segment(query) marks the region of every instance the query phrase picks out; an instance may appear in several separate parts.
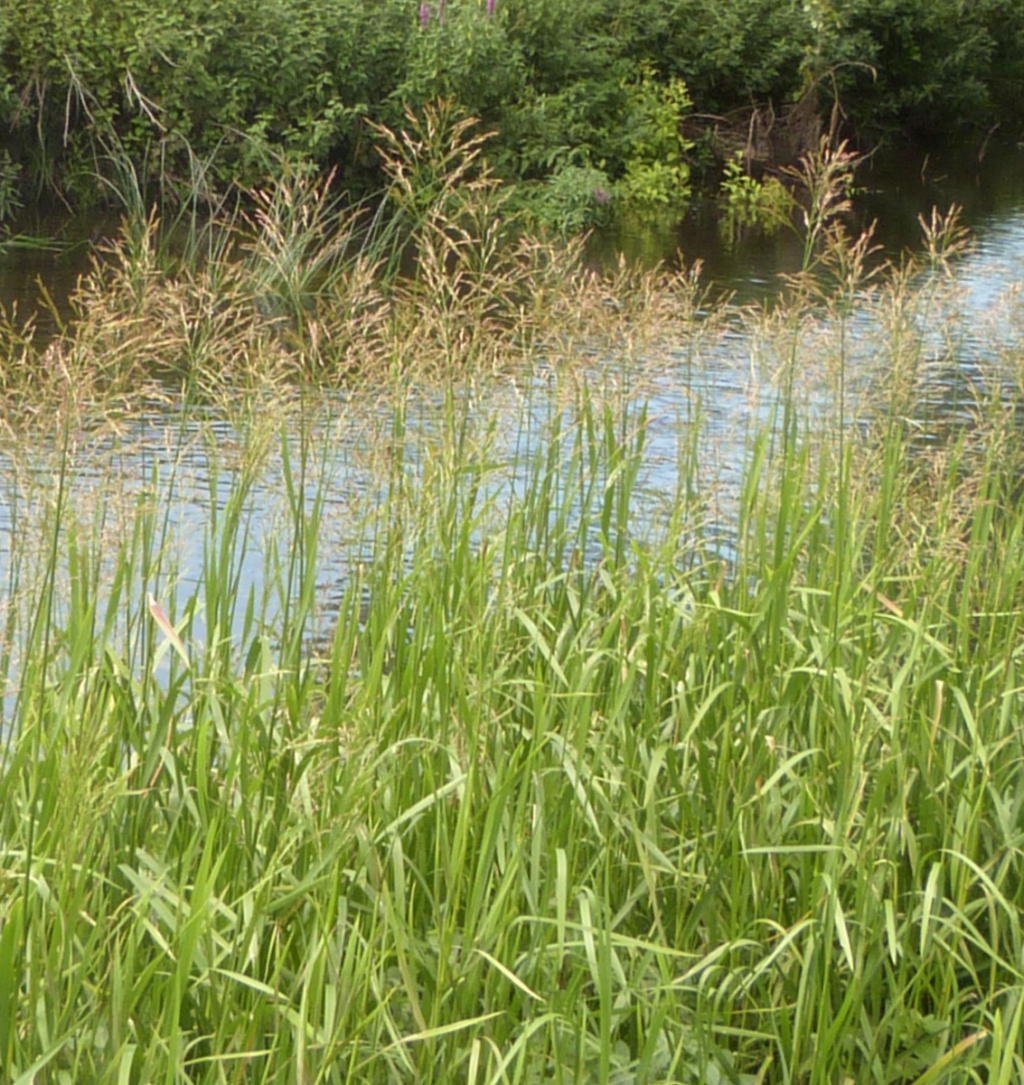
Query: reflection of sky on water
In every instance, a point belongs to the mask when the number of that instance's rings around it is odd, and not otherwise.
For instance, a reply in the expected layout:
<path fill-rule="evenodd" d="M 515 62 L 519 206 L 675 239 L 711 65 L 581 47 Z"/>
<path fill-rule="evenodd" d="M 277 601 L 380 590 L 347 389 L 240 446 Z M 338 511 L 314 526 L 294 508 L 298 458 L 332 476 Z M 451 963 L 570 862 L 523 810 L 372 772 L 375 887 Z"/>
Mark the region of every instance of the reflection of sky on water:
<path fill-rule="evenodd" d="M 276 587 L 261 584 L 275 540 L 285 562 L 290 540 L 289 485 L 282 450 L 286 441 L 293 488 L 306 464 L 301 499 L 307 515 L 322 502 L 317 581 L 325 601 L 325 627 L 355 566 L 370 559 L 373 537 L 366 520 L 399 469 L 412 475 L 439 468 L 438 426 L 447 408 L 440 392 L 407 398 L 399 437 L 392 405 L 368 399 L 327 399 L 315 409 L 303 458 L 297 430 L 270 434 L 265 456 L 254 472 L 240 512 L 237 543 L 228 557 L 238 596 L 236 615 L 239 621 L 251 592 L 263 599 L 258 608 L 271 628 L 283 602 Z M 712 538 L 712 545 L 728 557 L 743 466 L 751 435 L 771 419 L 777 396 L 776 371 L 786 363 L 786 339 L 755 341 L 738 321 L 709 337 L 694 356 L 682 346 L 642 375 L 648 415 L 632 542 L 663 529 L 676 506 L 681 461 L 697 464 L 701 507 L 686 527 Z M 108 502 L 106 530 L 118 535 L 118 517 L 128 522 L 139 502 L 150 500 L 163 514 L 168 547 L 147 583 L 132 590 L 137 602 L 150 590 L 177 615 L 195 597 L 194 641 L 208 636 L 203 569 L 211 559 L 211 508 L 223 519 L 238 493 L 241 448 L 247 439 L 223 419 L 193 415 L 187 418 L 155 412 L 124 425 L 117 435 L 81 435 L 71 455 L 69 504 L 82 516 Z M 991 382 L 1000 350 L 1020 347 L 1024 315 L 1019 284 L 1024 278 L 1024 196 L 1020 202 L 978 219 L 972 250 L 955 264 L 953 290 L 937 289 L 934 309 L 922 308 L 915 318 L 933 372 L 936 410 L 958 411 L 958 381 L 971 393 Z M 571 423 L 571 406 L 555 395 L 560 381 L 542 373 L 526 385 L 509 382 L 484 393 L 480 387 L 459 394 L 477 397 L 470 437 L 477 444 L 483 496 L 499 509 L 524 496 L 542 464 L 556 420 Z M 20 450 L 17 465 L 7 458 L 0 496 L 0 585 L 12 577 L 12 535 L 30 525 L 40 502 L 54 501 L 59 480 L 53 449 Z M 850 320 L 848 344 L 850 398 L 866 395 L 885 363 L 887 346 L 876 319 L 857 314 Z M 835 328 L 815 327 L 798 360 L 795 388 L 809 410 L 829 410 L 828 352 L 834 349 Z M 596 388 L 610 376 L 621 384 L 633 378 L 615 359 L 588 358 Z M 757 264 L 746 282 L 756 290 L 777 279 Z M 402 444 L 390 458 L 381 452 L 393 441 Z M 952 303 L 957 321 L 939 319 Z M 596 556 L 600 546 L 592 540 L 585 548 Z"/>

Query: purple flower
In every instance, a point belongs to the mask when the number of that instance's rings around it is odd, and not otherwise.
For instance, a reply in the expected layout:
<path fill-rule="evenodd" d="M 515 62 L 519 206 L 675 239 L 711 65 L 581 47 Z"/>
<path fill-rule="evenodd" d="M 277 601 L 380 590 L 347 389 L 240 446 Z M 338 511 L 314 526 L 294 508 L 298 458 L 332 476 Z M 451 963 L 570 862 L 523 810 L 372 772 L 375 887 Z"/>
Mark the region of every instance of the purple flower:
<path fill-rule="evenodd" d="M 425 29 L 429 24 L 431 13 L 430 5 L 424 1 L 420 6 L 419 12 L 419 16 L 421 27 Z"/>
<path fill-rule="evenodd" d="M 487 0 L 486 5 L 486 9 L 488 17 L 493 17 L 495 13 L 496 5 L 496 0 Z"/>
<path fill-rule="evenodd" d="M 603 206 L 609 204 L 611 201 L 611 196 L 607 191 L 600 187 L 596 187 L 593 191 L 592 196 L 596 203 Z"/>

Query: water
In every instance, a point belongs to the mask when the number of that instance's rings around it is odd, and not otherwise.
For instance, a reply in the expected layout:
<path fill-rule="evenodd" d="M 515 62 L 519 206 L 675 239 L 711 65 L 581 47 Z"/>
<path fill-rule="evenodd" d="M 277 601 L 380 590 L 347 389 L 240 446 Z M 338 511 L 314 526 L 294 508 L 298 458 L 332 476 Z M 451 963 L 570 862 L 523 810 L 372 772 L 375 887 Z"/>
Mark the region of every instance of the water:
<path fill-rule="evenodd" d="M 851 234 L 872 225 L 878 249 L 873 263 L 899 262 L 903 254 L 922 249 L 922 219 L 929 221 L 933 207 L 943 214 L 955 205 L 960 209 L 959 221 L 970 230 L 970 251 L 955 260 L 953 281 L 936 283 L 933 309 L 920 312 L 916 330 L 925 344 L 917 422 L 925 443 L 940 428 L 965 424 L 976 399 L 991 394 L 1001 381 L 1000 354 L 1024 344 L 1024 148 L 993 148 L 980 163 L 976 156 L 943 162 L 927 156 L 916 160 L 878 157 L 859 171 Z M 798 271 L 803 257 L 802 239 L 788 229 L 769 234 L 748 231 L 734 247 L 723 246 L 715 217 L 699 212 L 670 233 L 597 239 L 592 257 L 608 260 L 610 243 L 647 262 L 701 261 L 705 278 L 733 297 L 737 304 L 768 305 L 778 296 L 784 276 Z M 725 336 L 701 374 L 699 388 L 709 440 L 702 456 L 719 467 L 716 477 L 707 481 L 721 497 L 719 513 L 726 524 L 733 512 L 747 435 L 768 419 L 776 398 L 770 371 L 785 361 L 772 353 L 772 345 L 753 343 L 744 332 Z M 874 381 L 882 377 L 888 345 L 876 319 L 862 313 L 853 318 L 844 350 L 850 363 L 849 395 L 868 394 Z M 671 494 L 677 453 L 672 424 L 653 432 L 650 485 Z M 652 409 L 669 417 L 685 417 L 692 408 L 693 386 L 684 386 L 669 372 L 654 393 Z M 811 409 L 831 395 L 813 350 L 804 362 L 800 381 Z M 836 345 L 829 339 L 835 328 L 819 328 L 823 356 Z"/>
<path fill-rule="evenodd" d="M 961 219 L 975 237 L 984 264 L 1006 258 L 1020 262 L 1019 232 L 1024 200 L 1024 147 L 993 147 L 979 163 L 975 151 L 942 160 L 926 154 L 879 154 L 868 159 L 857 172 L 851 233 L 856 234 L 873 223 L 881 258 L 898 259 L 902 252 L 919 250 L 923 238 L 919 216 L 929 217 L 933 207 L 944 213 L 954 204 L 962 209 Z M 621 250 L 630 259 L 650 265 L 656 262 L 674 263 L 681 254 L 686 263 L 700 259 L 707 279 L 735 296 L 738 302 L 763 301 L 777 294 L 781 275 L 798 271 L 803 255 L 802 238 L 785 228 L 769 233 L 747 228 L 733 245 L 724 244 L 720 222 L 712 207 L 703 204 L 675 229 L 630 227 L 594 237 L 590 254 L 597 263 L 610 263 Z"/>
<path fill-rule="evenodd" d="M 207 636 L 202 572 L 211 560 L 210 509 L 223 517 L 242 477 L 248 478 L 235 551 L 227 556 L 242 610 L 267 570 L 267 556 L 276 546 L 282 584 L 290 547 L 288 504 L 298 499 L 308 514 L 321 502 L 322 526 L 318 581 L 327 629 L 355 565 L 370 558 L 366 520 L 388 483 L 381 450 L 390 439 L 391 406 L 373 401 L 323 397 L 309 426 L 307 481 L 296 498 L 296 472 L 302 456 L 297 431 L 272 434 L 258 469 L 232 462 L 231 447 L 245 441 L 222 420 L 157 412 L 127 421 L 118 431 L 81 434 L 74 450 L 71 501 L 84 518 L 97 490 L 114 493 L 126 516 L 144 500 L 164 506 L 171 550 L 146 588 L 162 600 L 195 600 L 198 639 Z M 936 334 L 934 395 L 922 408 L 953 417 L 990 376 L 999 349 L 1024 342 L 1024 316 L 1019 285 L 1024 278 L 1024 154 L 1014 149 L 992 154 L 982 163 L 876 162 L 858 177 L 857 216 L 862 223 L 877 221 L 876 237 L 889 259 L 920 243 L 918 216 L 957 202 L 974 237 L 973 249 L 955 264 L 956 313 L 944 315 L 944 338 L 955 328 L 955 347 Z M 708 498 L 707 518 L 720 533 L 725 554 L 749 434 L 770 417 L 777 396 L 772 376 L 786 345 L 753 340 L 742 324 L 726 325 L 696 349 L 680 343 L 655 373 L 645 372 L 650 415 L 639 501 L 649 526 L 658 522 L 675 498 L 682 443 L 700 429 L 694 449 Z M 778 292 L 781 274 L 798 270 L 803 244 L 787 230 L 769 236 L 751 231 L 730 247 L 723 246 L 713 216 L 697 211 L 676 233 L 596 239 L 590 258 L 606 259 L 609 244 L 643 260 L 701 259 L 705 280 L 747 304 L 764 304 Z M 502 420 L 487 449 L 488 463 L 515 465 L 488 469 L 489 494 L 502 500 L 522 489 L 522 469 L 547 438 L 558 410 L 540 379 L 534 387 L 494 386 L 480 414 Z M 39 278 L 60 309 L 89 258 L 82 224 L 62 223 L 62 252 L 10 251 L 0 259 L 0 301 L 25 313 L 33 306 Z M 39 448 L 6 463 L 7 484 L 0 507 L 0 583 L 10 575 L 15 533 L 28 522 L 43 479 L 51 494 L 55 477 L 53 449 Z M 418 457 L 428 457 L 442 405 L 434 394 L 407 404 L 405 470 L 419 471 Z M 856 372 L 850 395 L 869 386 L 883 350 L 870 320 L 853 321 L 849 348 Z M 827 410 L 824 373 L 811 357 L 801 378 L 809 408 Z M 272 590 L 262 604 L 263 618 L 272 626 L 283 602 Z M 27 233 L 53 231 L 54 223 L 41 220 L 18 224 Z M 835 329 L 823 324 L 817 331 L 825 350 Z M 616 359 L 595 360 L 595 367 L 616 368 Z"/>

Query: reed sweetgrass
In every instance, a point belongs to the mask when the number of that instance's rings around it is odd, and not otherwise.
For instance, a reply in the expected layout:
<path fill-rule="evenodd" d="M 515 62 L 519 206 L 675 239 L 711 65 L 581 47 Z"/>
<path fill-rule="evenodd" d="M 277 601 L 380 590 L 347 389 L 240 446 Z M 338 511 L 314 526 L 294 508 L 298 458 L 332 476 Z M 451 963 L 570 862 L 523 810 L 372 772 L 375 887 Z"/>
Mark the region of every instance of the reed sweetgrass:
<path fill-rule="evenodd" d="M 361 527 L 327 659 L 310 659 L 326 469 L 324 447 L 290 443 L 280 463 L 285 534 L 269 541 L 263 584 L 242 588 L 238 562 L 252 547 L 253 493 L 240 475 L 224 500 L 213 476 L 201 592 L 167 608 L 192 657 L 187 670 L 146 615 L 140 589 L 169 530 L 160 501 L 140 504 L 112 560 L 71 527 L 69 505 L 56 502 L 41 530 L 78 540 L 31 596 L 45 620 L 22 669 L 0 779 L 4 877 L 0 1040 L 14 1080 L 233 1080 L 702 1081 L 718 1075 L 777 1081 L 959 1080 L 1013 1069 L 1020 1045 L 1017 655 L 1021 569 L 1016 511 L 972 521 L 969 535 L 940 548 L 941 503 L 915 504 L 909 459 L 871 452 L 889 487 L 826 471 L 807 453 L 782 464 L 753 447 L 742 532 L 728 570 L 679 505 L 663 532 L 638 534 L 633 518 L 648 418 L 629 398 L 599 402 L 579 387 L 536 423 L 543 439 L 516 453 L 483 408 L 448 395 L 430 432 L 415 431 L 396 406 L 383 501 Z M 997 456 L 978 466 L 976 515 L 993 506 L 1005 476 Z M 877 546 L 882 494 L 902 503 L 903 534 Z M 833 534 L 837 479 L 847 490 L 844 545 Z"/>
<path fill-rule="evenodd" d="M 474 122 L 441 103 L 405 133 L 378 132 L 391 184 L 375 205 L 350 204 L 328 178 L 316 179 L 300 164 L 281 163 L 265 186 L 229 197 L 208 191 L 206 170 L 198 164 L 185 216 L 163 224 L 155 210 L 147 210 L 137 179 L 124 187 L 125 216 L 119 233 L 101 245 L 62 313 L 44 296 L 56 319 L 52 335 L 40 335 L 31 321 L 0 320 L 0 384 L 6 418 L 38 408 L 40 413 L 102 416 L 106 407 L 133 407 L 159 396 L 185 395 L 221 405 L 249 393 L 303 384 L 336 387 L 377 380 L 394 370 L 506 372 L 534 364 L 550 310 L 563 312 L 578 297 L 592 311 L 600 304 L 595 277 L 582 274 L 581 246 L 538 242 L 525 237 L 504 214 L 498 183 L 478 157 L 486 136 L 473 133 Z"/>
<path fill-rule="evenodd" d="M 979 392 L 959 426 L 922 443 L 913 425 L 925 348 L 912 275 L 868 281 L 855 246 L 836 267 L 840 293 L 799 294 L 792 310 L 757 318 L 763 342 L 782 343 L 777 408 L 750 419 L 735 492 L 707 495 L 702 403 L 699 292 L 690 274 L 595 279 L 577 268 L 529 318 L 541 364 L 486 385 L 463 363 L 514 349 L 506 324 L 491 355 L 392 318 L 390 306 L 413 304 L 417 282 L 379 294 L 383 325 L 403 328 L 428 356 L 377 370 L 378 384 L 326 399 L 288 373 L 237 396 L 197 391 L 170 455 L 150 455 L 144 485 L 112 473 L 118 441 L 69 422 L 43 473 L 11 455 L 17 499 L 5 572 L 3 671 L 7 680 L 0 763 L 0 1060 L 14 1082 L 630 1082 L 928 1083 L 1014 1080 L 1022 1071 L 1021 626 L 1024 571 L 1016 401 Z M 679 418 L 677 477 L 661 517 L 652 513 L 649 447 L 670 426 L 654 394 L 671 357 L 658 332 L 683 354 L 693 409 Z M 864 313 L 893 353 L 868 379 L 844 380 L 843 419 L 816 397 L 842 367 L 860 365 L 849 344 Z M 294 359 L 296 348 L 254 314 L 242 321 L 237 359 Z M 230 313 L 250 312 L 239 285 L 236 309 L 210 304 L 210 363 Z M 440 385 L 425 380 L 442 354 L 459 362 Z M 1002 389 L 1020 358 L 1008 350 L 998 360 Z M 468 278 L 451 295 L 452 311 L 475 296 Z M 368 431 L 364 448 L 337 436 Z"/>

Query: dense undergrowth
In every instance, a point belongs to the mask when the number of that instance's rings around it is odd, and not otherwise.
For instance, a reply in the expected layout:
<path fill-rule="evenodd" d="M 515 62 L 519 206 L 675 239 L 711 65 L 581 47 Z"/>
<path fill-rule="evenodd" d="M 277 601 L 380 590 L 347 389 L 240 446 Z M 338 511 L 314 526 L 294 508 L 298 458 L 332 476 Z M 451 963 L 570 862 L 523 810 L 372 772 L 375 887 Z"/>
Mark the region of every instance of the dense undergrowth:
<path fill-rule="evenodd" d="M 0 123 L 7 132 L 0 160 L 0 208 L 50 192 L 85 206 L 109 195 L 103 185 L 116 174 L 110 156 L 129 161 L 150 192 L 187 193 L 200 181 L 215 191 L 259 183 L 283 160 L 335 171 L 346 189 L 374 191 L 381 181 L 372 126 L 401 127 L 405 111 L 445 97 L 498 132 L 489 154 L 500 177 L 524 183 L 540 214 L 554 220 L 604 214 L 595 191 L 647 209 L 680 203 L 690 189 L 690 170 L 723 150 L 712 134 L 722 124 L 754 158 L 762 152 L 749 139 L 752 102 L 764 109 L 758 118 L 779 133 L 793 104 L 808 101 L 811 114 L 827 115 L 838 99 L 849 131 L 871 139 L 895 131 L 943 139 L 966 129 L 981 135 L 1000 125 L 1008 139 L 1020 137 L 1024 93 L 1024 12 L 1015 0 L 609 0 L 328 0 L 181 0 L 55 3 L 44 0 L 4 0 L 0 5 Z"/>
<path fill-rule="evenodd" d="M 494 186 L 476 173 L 472 145 L 451 166 L 465 171 L 414 217 L 418 270 L 392 282 L 366 266 L 366 246 L 318 263 L 317 224 L 332 211 L 327 190 L 296 180 L 263 193 L 238 235 L 196 234 L 193 255 L 168 268 L 158 234 L 138 220 L 82 287 L 75 318 L 46 341 L 14 326 L 4 329 L 7 527 L 0 660 L 0 1064 L 14 1082 L 93 1082 L 858 1083 L 1010 1082 L 1024 1071 L 1021 666 L 1024 564 L 1019 407 L 1024 356 L 1020 341 L 992 359 L 969 416 L 921 431 L 930 375 L 957 355 L 935 332 L 959 238 L 951 222 L 930 222 L 923 261 L 881 274 L 870 268 L 870 241 L 843 234 L 843 154 L 807 161 L 806 266 L 774 313 L 742 314 L 712 304 L 692 272 L 588 274 L 570 249 L 495 235 Z M 715 366 L 715 338 L 741 320 L 752 334 L 760 405 L 736 421 L 742 456 L 721 473 L 700 375 Z M 652 485 L 650 448 L 671 432 L 675 483 Z M 852 327 L 869 315 L 877 332 L 870 363 L 851 361 Z M 664 373 L 685 390 L 683 415 L 657 414 Z M 396 191 L 421 159 L 398 138 L 391 162 Z M 146 409 L 155 395 L 176 403 L 154 440 Z M 200 521 L 177 511 L 187 490 Z"/>

